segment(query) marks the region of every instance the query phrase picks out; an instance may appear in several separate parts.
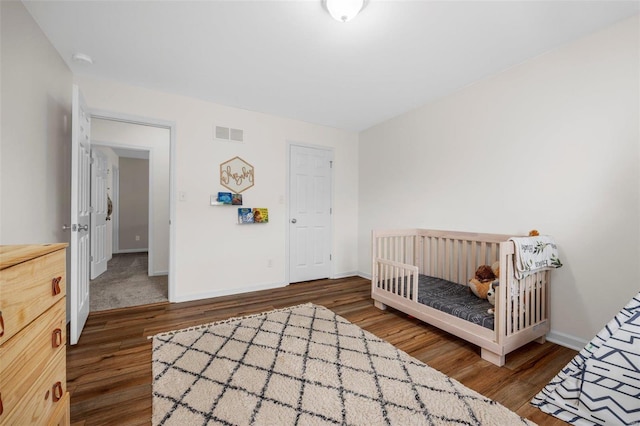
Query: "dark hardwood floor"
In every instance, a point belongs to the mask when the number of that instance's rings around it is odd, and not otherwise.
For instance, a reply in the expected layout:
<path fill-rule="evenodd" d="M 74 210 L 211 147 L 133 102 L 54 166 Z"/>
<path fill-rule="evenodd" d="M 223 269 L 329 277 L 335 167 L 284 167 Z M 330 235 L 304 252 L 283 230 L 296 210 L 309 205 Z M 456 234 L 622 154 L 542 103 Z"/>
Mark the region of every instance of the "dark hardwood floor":
<path fill-rule="evenodd" d="M 477 347 L 392 309 L 381 311 L 374 307 L 370 295 L 370 282 L 361 277 L 294 284 L 278 289 L 176 304 L 167 303 L 91 313 L 78 344 L 68 347 L 67 364 L 68 388 L 71 394 L 71 425 L 149 425 L 151 416 L 151 342 L 147 337 L 161 332 L 308 302 L 324 306 L 429 365 L 540 425 L 564 425 L 565 423 L 545 414 L 529 404 L 529 400 L 575 356 L 577 352 L 548 342 L 544 344 L 531 343 L 508 355 L 506 366 L 499 368 L 481 359 Z"/>

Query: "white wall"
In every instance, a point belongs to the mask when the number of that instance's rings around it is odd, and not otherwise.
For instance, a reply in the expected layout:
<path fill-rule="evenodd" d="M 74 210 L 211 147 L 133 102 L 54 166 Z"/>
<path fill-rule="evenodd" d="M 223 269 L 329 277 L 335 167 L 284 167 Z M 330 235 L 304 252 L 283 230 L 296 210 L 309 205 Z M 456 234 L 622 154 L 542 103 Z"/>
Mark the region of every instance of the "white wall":
<path fill-rule="evenodd" d="M 137 149 L 149 151 L 149 165 L 151 169 L 152 191 L 150 201 L 153 207 L 151 247 L 152 254 L 150 258 L 152 275 L 159 275 L 169 273 L 169 223 L 170 213 L 169 209 L 170 191 L 170 133 L 169 129 L 110 120 L 100 119 L 92 119 L 92 140 L 107 144 L 113 147 L 123 147 L 127 149 Z"/>
<path fill-rule="evenodd" d="M 70 126 L 72 73 L 19 1 L 4 2 L 0 4 L 1 16 L 1 108 L 0 183 L 0 244 L 11 244 L 69 242 L 69 233 L 62 231 L 62 224 L 69 224 L 70 216 Z"/>
<path fill-rule="evenodd" d="M 136 251 L 147 251 L 149 246 L 149 160 L 134 158 L 121 158 L 119 162 L 120 166 L 120 192 L 118 201 L 119 205 L 119 251 L 129 252 Z"/>
<path fill-rule="evenodd" d="M 639 134 L 639 64 L 638 21 L 636 17 L 526 62 L 466 88 L 452 95 L 367 130 L 360 135 L 359 202 L 359 265 L 361 273 L 370 274 L 370 231 L 374 228 L 418 227 L 523 235 L 534 228 L 557 239 L 564 267 L 553 272 L 552 303 L 552 337 L 567 344 L 588 342 L 640 289 L 639 256 L 640 217 Z"/>
<path fill-rule="evenodd" d="M 357 272 L 357 215 L 358 163 L 357 134 L 350 132 L 223 106 L 185 97 L 79 76 L 77 80 L 90 108 L 169 121 L 176 123 L 176 191 L 186 193 L 186 201 L 176 201 L 175 236 L 175 301 L 186 300 L 282 285 L 286 283 L 287 212 L 286 207 L 287 169 L 287 142 L 292 141 L 332 147 L 334 151 L 334 195 L 333 272 L 336 277 Z M 255 186 L 242 193 L 245 206 L 269 208 L 270 224 L 257 226 L 236 225 L 237 209 L 231 206 L 209 206 L 209 196 L 225 189 L 219 184 L 219 164 L 235 156 L 240 156 L 255 167 Z M 246 143 L 240 144 L 213 140 L 213 129 L 215 125 L 244 129 Z M 267 259 L 273 259 L 273 267 L 267 267 Z"/>

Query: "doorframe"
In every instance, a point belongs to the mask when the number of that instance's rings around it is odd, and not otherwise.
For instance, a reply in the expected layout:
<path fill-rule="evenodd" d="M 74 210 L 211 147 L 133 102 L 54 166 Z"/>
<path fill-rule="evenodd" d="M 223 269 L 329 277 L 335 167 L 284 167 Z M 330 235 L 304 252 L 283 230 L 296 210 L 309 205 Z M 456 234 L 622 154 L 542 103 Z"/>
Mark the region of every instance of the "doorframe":
<path fill-rule="evenodd" d="M 151 118 L 122 113 L 105 110 L 90 109 L 91 118 L 115 121 L 132 124 L 143 125 L 168 129 L 170 133 L 169 172 L 170 187 L 169 194 L 169 260 L 168 283 L 168 297 L 170 303 L 176 301 L 175 276 L 176 271 L 175 264 L 175 255 L 176 203 L 176 122 Z M 151 167 L 151 158 L 149 166 Z"/>
<path fill-rule="evenodd" d="M 290 276 L 290 262 L 291 264 L 290 254 L 291 250 L 290 245 L 290 227 L 289 225 L 291 220 L 290 203 L 289 203 L 291 191 L 291 147 L 295 146 L 318 149 L 328 151 L 331 155 L 332 167 L 335 155 L 334 147 L 287 140 L 286 143 L 286 200 L 285 204 L 287 221 L 285 229 L 286 233 L 285 257 L 286 261 L 285 282 L 291 285 Z M 331 255 L 333 258 L 334 248 L 334 216 L 333 212 L 334 202 L 334 183 L 335 175 L 334 170 L 331 166 L 330 187 L 330 202 L 331 206 L 330 225 L 330 239 Z M 335 278 L 335 263 L 332 257 L 330 264 L 330 279 Z"/>

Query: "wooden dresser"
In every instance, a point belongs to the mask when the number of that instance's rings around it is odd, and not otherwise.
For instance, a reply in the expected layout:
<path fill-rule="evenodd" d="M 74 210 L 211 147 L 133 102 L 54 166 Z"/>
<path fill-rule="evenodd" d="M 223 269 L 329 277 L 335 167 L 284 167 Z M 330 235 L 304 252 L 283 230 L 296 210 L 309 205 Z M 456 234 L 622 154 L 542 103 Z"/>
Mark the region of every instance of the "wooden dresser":
<path fill-rule="evenodd" d="M 66 244 L 0 246 L 0 425 L 70 425 L 69 402 L 66 380 Z"/>

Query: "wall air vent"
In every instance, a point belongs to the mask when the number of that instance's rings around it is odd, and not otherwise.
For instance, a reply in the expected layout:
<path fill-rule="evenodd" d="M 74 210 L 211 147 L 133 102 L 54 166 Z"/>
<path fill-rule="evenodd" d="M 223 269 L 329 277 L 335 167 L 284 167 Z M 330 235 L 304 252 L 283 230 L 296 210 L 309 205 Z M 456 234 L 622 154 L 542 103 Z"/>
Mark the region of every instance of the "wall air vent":
<path fill-rule="evenodd" d="M 227 127 L 216 126 L 215 129 L 215 138 L 218 139 L 229 140 L 230 133 L 230 129 Z"/>
<path fill-rule="evenodd" d="M 230 131 L 230 139 L 233 141 L 239 142 L 243 142 L 244 140 L 243 130 L 239 129 L 235 129 L 231 128 Z"/>
<path fill-rule="evenodd" d="M 219 126 L 215 126 L 215 139 L 236 142 L 244 142 L 244 131 L 241 129 L 237 129 L 226 127 Z"/>

